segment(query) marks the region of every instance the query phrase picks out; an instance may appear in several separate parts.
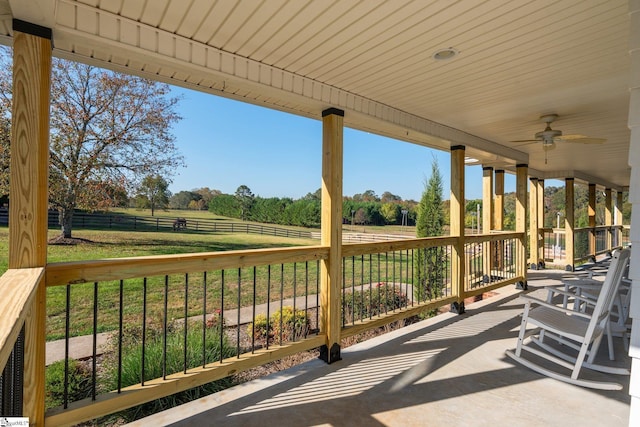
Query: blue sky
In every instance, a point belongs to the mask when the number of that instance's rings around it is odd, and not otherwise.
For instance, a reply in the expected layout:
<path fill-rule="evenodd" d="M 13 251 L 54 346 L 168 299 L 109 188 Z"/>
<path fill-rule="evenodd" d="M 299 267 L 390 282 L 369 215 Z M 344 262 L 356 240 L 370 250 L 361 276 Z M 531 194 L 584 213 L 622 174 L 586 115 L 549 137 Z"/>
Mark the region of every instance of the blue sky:
<path fill-rule="evenodd" d="M 169 189 L 174 193 L 206 186 L 232 195 L 239 185 L 247 185 L 255 195 L 266 197 L 290 197 L 296 199 L 318 189 L 321 184 L 321 154 L 322 132 L 321 121 L 301 117 L 220 97 L 174 87 L 173 94 L 182 97 L 178 110 L 183 118 L 174 128 L 177 146 L 185 158 L 186 167 L 177 170 Z M 450 153 L 350 129 L 344 129 L 344 172 L 343 195 L 348 196 L 371 189 L 379 196 L 386 190 L 405 199 L 419 200 L 431 170 L 431 163 L 434 158 L 438 161 L 444 184 L 444 198 L 449 199 Z M 482 198 L 481 166 L 466 167 L 466 199 Z M 515 191 L 515 179 L 507 173 L 505 183 L 505 192 Z"/>

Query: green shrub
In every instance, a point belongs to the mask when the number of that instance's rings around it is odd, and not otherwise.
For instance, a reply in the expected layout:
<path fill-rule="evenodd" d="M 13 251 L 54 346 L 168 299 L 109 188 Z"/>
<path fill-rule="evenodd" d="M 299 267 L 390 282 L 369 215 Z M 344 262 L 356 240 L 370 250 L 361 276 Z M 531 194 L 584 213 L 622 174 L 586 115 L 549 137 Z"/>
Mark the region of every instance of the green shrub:
<path fill-rule="evenodd" d="M 355 320 L 363 320 L 367 318 L 374 317 L 399 308 L 406 307 L 409 302 L 407 296 L 394 286 L 390 286 L 384 283 L 380 283 L 371 289 L 366 289 L 362 291 L 351 292 L 344 295 L 342 307 L 344 323 L 348 323 Z"/>
<path fill-rule="evenodd" d="M 46 368 L 45 373 L 45 409 L 54 408 L 63 405 L 64 393 L 64 380 L 65 362 L 64 360 L 55 362 Z M 69 359 L 68 372 L 68 402 L 80 400 L 91 396 L 91 371 L 81 363 L 74 359 Z"/>
<path fill-rule="evenodd" d="M 293 340 L 301 338 L 306 336 L 309 330 L 310 325 L 307 313 L 303 310 L 294 310 L 292 306 L 287 306 L 275 312 L 270 318 L 267 326 L 267 317 L 263 314 L 256 315 L 254 323 L 248 325 L 247 330 L 249 335 L 253 335 L 256 340 L 264 342 L 268 339 L 276 342 Z"/>
<path fill-rule="evenodd" d="M 147 403 L 121 412 L 118 416 L 129 422 L 154 413 L 176 406 L 230 387 L 234 383 L 230 377 L 213 382 Z M 142 364 L 142 346 L 141 335 L 136 336 L 137 331 L 130 329 L 123 339 L 122 372 L 122 388 L 140 383 Z M 164 345 L 161 331 L 147 330 L 145 346 L 145 381 L 163 377 L 163 351 Z M 184 326 L 174 326 L 167 334 L 166 373 L 170 374 L 184 371 Z M 211 363 L 221 358 L 227 358 L 235 355 L 235 350 L 229 343 L 226 334 L 222 334 L 222 348 L 220 344 L 220 326 L 206 329 L 207 338 L 204 348 L 206 363 Z M 203 356 L 202 323 L 193 323 L 187 329 L 187 368 L 202 366 Z M 105 373 L 103 385 L 104 391 L 117 390 L 118 362 L 117 347 L 111 342 L 112 350 L 105 359 Z"/>

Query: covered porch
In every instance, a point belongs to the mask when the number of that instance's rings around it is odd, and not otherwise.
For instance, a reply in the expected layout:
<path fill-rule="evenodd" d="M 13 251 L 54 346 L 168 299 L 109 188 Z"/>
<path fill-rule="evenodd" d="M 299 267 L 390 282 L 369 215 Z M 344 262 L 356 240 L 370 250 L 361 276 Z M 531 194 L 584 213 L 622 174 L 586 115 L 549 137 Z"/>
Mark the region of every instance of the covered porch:
<path fill-rule="evenodd" d="M 531 280 L 527 268 L 543 269 L 548 258 L 544 224 L 544 180 L 565 180 L 566 209 L 563 227 L 564 241 L 559 264 L 570 271 L 582 260 L 622 246 L 622 193 L 628 189 L 632 205 L 638 201 L 636 166 L 640 160 L 634 127 L 640 125 L 639 39 L 640 5 L 637 1 L 544 3 L 523 1 L 456 4 L 409 2 L 364 2 L 360 4 L 282 1 L 278 8 L 269 3 L 108 2 L 76 0 L 0 1 L 1 41 L 14 47 L 9 270 L 0 280 L 2 322 L 0 332 L 0 367 L 4 367 L 3 396 L 12 415 L 25 415 L 36 425 L 67 425 L 89 420 L 195 387 L 294 353 L 319 347 L 323 366 L 285 382 L 222 407 L 211 417 L 224 416 L 225 407 L 240 412 L 239 419 L 258 413 L 261 402 L 268 402 L 327 379 L 341 381 L 341 361 L 373 381 L 361 391 L 370 402 L 358 419 L 393 425 L 396 416 L 412 418 L 435 402 L 434 420 L 474 413 L 475 406 L 509 408 L 503 401 L 513 392 L 511 416 L 547 405 L 551 400 L 528 406 L 527 396 L 548 393 L 573 408 L 564 415 L 574 421 L 594 397 L 609 403 L 614 419 L 634 426 L 639 413 L 635 370 L 622 392 L 595 393 L 551 381 L 505 361 L 502 351 L 513 346 L 519 304 L 514 298 Z M 50 66 L 53 55 L 322 120 L 322 177 L 322 230 L 318 246 L 56 263 L 47 263 L 47 199 Z M 123 346 L 123 303 L 132 292 L 147 297 L 147 284 L 167 296 L 174 285 L 184 294 L 183 331 L 186 343 L 189 289 L 201 288 L 204 298 L 195 315 L 202 319 L 195 327 L 207 342 L 206 319 L 212 308 L 252 311 L 256 324 L 255 304 L 283 301 L 286 294 L 269 291 L 286 282 L 292 284 L 292 297 L 317 295 L 315 326 L 276 342 L 241 346 L 238 327 L 235 354 L 210 361 L 204 351 L 196 367 L 187 364 L 187 345 L 183 343 L 184 367 L 149 379 L 143 366 L 139 382 L 100 394 L 94 362 L 92 396 L 44 412 L 44 385 L 47 288 L 65 287 L 66 322 L 88 321 L 71 316 L 78 293 L 92 295 L 92 335 L 109 326 Z M 360 244 L 342 244 L 343 128 L 347 126 L 450 152 L 450 236 Z M 450 306 L 452 313 L 349 350 L 340 348 L 343 338 L 442 306 Z M 483 167 L 483 234 L 465 235 L 465 168 L 472 165 Z M 558 124 L 568 134 L 607 139 L 604 144 L 557 143 L 541 132 L 540 115 L 558 114 Z M 589 185 L 589 227 L 578 231 L 573 216 L 573 184 Z M 503 230 L 504 173 L 515 175 L 515 229 Z M 431 272 L 436 287 L 415 291 L 420 253 L 441 260 Z M 507 298 L 469 315 L 464 299 L 497 289 Z M 370 312 L 356 307 L 355 293 L 367 299 L 400 297 L 394 308 Z M 106 304 L 120 310 L 119 323 L 100 326 L 98 308 Z M 412 390 L 404 398 L 386 400 L 369 394 L 391 385 L 387 390 Z M 596 191 L 606 194 L 605 223 L 596 224 Z M 574 244 L 578 233 L 588 235 L 588 250 L 577 254 Z M 473 401 L 483 395 L 503 394 L 493 407 Z M 206 302 L 208 285 L 222 294 L 213 307 Z M 633 329 L 630 355 L 636 358 L 640 331 Z M 333 398 L 344 420 L 353 406 Z M 165 344 L 170 314 L 166 297 L 163 312 Z M 147 325 L 146 305 L 141 305 L 135 323 Z M 630 316 L 637 319 L 640 301 L 635 291 Z M 632 257 L 631 278 L 637 283 L 637 251 Z M 476 369 L 467 357 L 476 357 L 488 363 Z M 454 354 L 450 368 L 463 371 L 447 375 L 443 369 Z M 109 301 L 99 290 L 106 288 L 115 290 Z M 638 241 L 632 227 L 629 241 Z"/>

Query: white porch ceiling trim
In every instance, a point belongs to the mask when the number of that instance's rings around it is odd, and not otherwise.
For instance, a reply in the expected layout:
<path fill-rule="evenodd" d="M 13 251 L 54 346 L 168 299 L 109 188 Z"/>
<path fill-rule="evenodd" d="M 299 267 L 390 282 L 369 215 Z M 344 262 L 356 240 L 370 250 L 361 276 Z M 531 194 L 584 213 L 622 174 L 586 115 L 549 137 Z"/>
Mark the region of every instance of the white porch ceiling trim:
<path fill-rule="evenodd" d="M 482 162 L 484 153 L 487 160 L 499 159 L 509 165 L 528 162 L 528 154 L 447 126 L 405 112 L 332 86 L 207 45 L 112 13 L 69 0 L 59 0 L 57 4 L 53 39 L 56 56 L 94 64 L 167 82 L 172 84 L 269 107 L 318 119 L 325 108 L 339 108 L 345 110 L 345 125 L 434 148 L 447 150 L 453 145 L 466 145 Z"/>

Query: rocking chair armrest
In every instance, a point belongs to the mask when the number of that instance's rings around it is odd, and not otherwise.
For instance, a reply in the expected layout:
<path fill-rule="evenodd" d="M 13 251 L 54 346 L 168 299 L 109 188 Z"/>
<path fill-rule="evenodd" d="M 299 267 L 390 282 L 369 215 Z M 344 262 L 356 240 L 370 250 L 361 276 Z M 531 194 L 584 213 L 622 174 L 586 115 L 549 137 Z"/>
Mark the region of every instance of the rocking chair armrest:
<path fill-rule="evenodd" d="M 587 295 L 579 295 L 574 292 L 570 291 L 566 291 L 562 289 L 558 288 L 551 287 L 547 287 L 548 293 L 549 291 L 548 302 L 555 294 L 573 298 L 577 300 L 592 304 L 595 304 L 596 300 L 592 297 Z"/>
<path fill-rule="evenodd" d="M 520 298 L 525 300 L 525 304 L 530 305 L 533 303 L 550 309 L 562 312 L 566 314 L 574 315 L 580 317 L 587 319 L 591 319 L 591 315 L 570 309 L 558 306 L 538 298 L 533 297 L 529 295 L 520 295 Z M 576 295 L 571 294 L 572 297 Z"/>
<path fill-rule="evenodd" d="M 563 278 L 561 280 L 564 286 L 580 286 L 591 285 L 602 286 L 603 281 L 590 278 Z"/>

